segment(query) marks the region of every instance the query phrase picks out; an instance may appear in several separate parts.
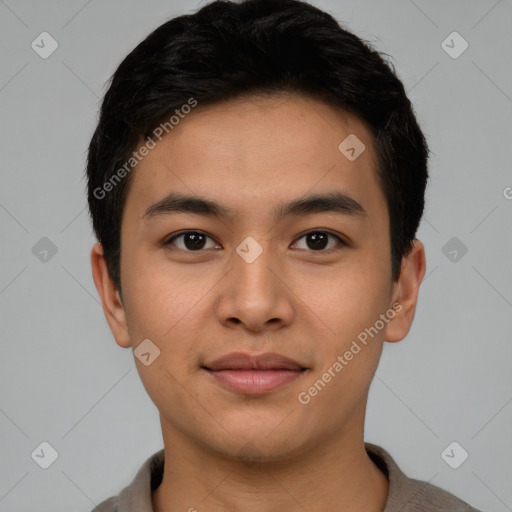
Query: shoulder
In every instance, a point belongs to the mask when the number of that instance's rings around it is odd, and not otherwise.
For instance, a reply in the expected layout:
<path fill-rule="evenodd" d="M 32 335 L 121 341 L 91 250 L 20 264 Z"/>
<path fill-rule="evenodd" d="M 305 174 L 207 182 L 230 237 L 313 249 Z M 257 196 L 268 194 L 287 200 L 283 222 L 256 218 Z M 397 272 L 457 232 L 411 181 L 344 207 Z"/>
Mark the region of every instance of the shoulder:
<path fill-rule="evenodd" d="M 118 496 L 113 496 L 103 501 L 103 502 L 97 505 L 92 512 L 117 512 L 118 510 Z"/>
<path fill-rule="evenodd" d="M 152 492 L 160 483 L 162 478 L 164 465 L 164 450 L 162 449 L 152 455 L 144 462 L 131 482 L 116 495 L 105 500 L 95 507 L 92 512 L 152 512 Z"/>
<path fill-rule="evenodd" d="M 430 483 L 410 478 L 403 473 L 389 453 L 379 446 L 365 442 L 366 450 L 371 459 L 387 477 L 389 483 L 388 496 L 384 512 L 481 512 L 458 497 Z"/>
<path fill-rule="evenodd" d="M 408 479 L 410 485 L 409 500 L 408 507 L 405 507 L 406 510 L 412 512 L 428 512 L 432 511 L 441 512 L 481 512 L 466 502 L 452 494 L 442 489 L 427 482 L 412 479 Z"/>

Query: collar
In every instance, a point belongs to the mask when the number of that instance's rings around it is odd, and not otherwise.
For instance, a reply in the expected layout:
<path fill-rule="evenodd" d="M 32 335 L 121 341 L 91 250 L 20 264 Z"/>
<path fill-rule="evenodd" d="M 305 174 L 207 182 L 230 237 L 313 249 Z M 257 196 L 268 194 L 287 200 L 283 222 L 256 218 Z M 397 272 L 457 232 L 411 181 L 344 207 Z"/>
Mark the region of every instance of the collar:
<path fill-rule="evenodd" d="M 385 507 L 383 512 L 393 512 L 399 510 L 406 512 L 410 510 L 419 511 L 452 510 L 458 505 L 457 510 L 478 512 L 467 504 L 450 494 L 428 483 L 408 478 L 400 469 L 391 456 L 382 447 L 369 443 L 365 443 L 365 449 L 372 460 L 387 477 L 389 482 L 388 495 Z M 152 505 L 152 491 L 158 487 L 162 480 L 164 465 L 164 448 L 148 458 L 140 468 L 132 482 L 120 492 L 118 496 L 105 501 L 99 507 L 107 512 L 153 512 Z"/>

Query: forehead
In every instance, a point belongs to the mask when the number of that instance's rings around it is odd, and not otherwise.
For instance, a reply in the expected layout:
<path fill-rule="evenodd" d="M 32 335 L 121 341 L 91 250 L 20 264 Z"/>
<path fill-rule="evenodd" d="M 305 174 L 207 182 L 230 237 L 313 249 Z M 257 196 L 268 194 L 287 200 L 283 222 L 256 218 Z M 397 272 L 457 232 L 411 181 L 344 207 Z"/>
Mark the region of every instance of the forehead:
<path fill-rule="evenodd" d="M 136 210 L 139 219 L 148 206 L 172 191 L 209 198 L 223 204 L 227 204 L 241 215 L 254 215 L 261 207 L 310 193 L 327 193 L 334 189 L 346 192 L 368 209 L 385 207 L 385 201 L 378 182 L 372 135 L 367 125 L 359 118 L 317 100 L 294 94 L 284 94 L 276 96 L 257 96 L 241 98 L 208 106 L 199 105 L 175 125 L 138 164 L 134 171 L 125 209 Z"/>

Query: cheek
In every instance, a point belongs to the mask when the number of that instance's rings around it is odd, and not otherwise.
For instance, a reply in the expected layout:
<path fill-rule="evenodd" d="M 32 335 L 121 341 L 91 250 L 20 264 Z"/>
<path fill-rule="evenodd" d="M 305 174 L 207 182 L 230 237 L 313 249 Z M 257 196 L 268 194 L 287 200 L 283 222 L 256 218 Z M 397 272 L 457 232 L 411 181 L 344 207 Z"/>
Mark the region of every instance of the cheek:
<path fill-rule="evenodd" d="M 389 309 L 386 299 L 389 286 L 385 279 L 375 279 L 374 273 L 361 271 L 343 275 L 339 274 L 337 279 L 330 279 L 327 293 L 318 297 L 315 308 L 321 321 L 317 321 L 318 326 L 325 324 L 329 326 L 327 339 L 319 340 L 315 349 L 319 363 L 303 390 L 309 395 L 309 389 L 314 394 L 317 407 L 333 410 L 339 408 L 340 400 L 349 408 L 356 408 L 368 391 L 374 373 L 378 365 L 385 335 L 385 325 L 380 318 Z M 302 293 L 313 295 L 307 289 Z"/>
<path fill-rule="evenodd" d="M 149 338 L 160 344 L 168 339 L 172 340 L 183 324 L 189 323 L 190 317 L 200 300 L 208 292 L 204 281 L 199 281 L 190 270 L 186 272 L 173 270 L 168 261 L 159 261 L 154 259 L 139 257 L 134 257 L 127 257 L 125 261 L 125 269 L 131 269 L 123 274 L 123 287 L 125 298 L 125 310 L 130 333 L 134 342 L 139 338 Z"/>
<path fill-rule="evenodd" d="M 380 314 L 386 311 L 391 290 L 390 275 L 387 268 L 379 268 L 379 265 L 366 265 L 360 264 L 341 267 L 319 280 L 317 276 L 303 276 L 297 296 L 305 298 L 306 305 L 315 311 L 320 321 L 329 327 L 329 332 L 343 343 L 356 336 L 362 330 L 374 324 Z"/>

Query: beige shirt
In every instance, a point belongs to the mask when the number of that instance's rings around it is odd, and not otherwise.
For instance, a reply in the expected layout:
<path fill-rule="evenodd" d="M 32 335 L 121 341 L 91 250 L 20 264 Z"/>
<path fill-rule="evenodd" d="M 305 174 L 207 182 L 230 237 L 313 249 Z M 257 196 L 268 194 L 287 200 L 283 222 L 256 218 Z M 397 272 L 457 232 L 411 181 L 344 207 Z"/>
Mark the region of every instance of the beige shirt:
<path fill-rule="evenodd" d="M 436 511 L 453 512 L 480 512 L 452 494 L 428 483 L 408 478 L 400 469 L 388 453 L 380 447 L 369 443 L 365 443 L 366 451 L 375 463 L 387 477 L 389 481 L 389 488 L 387 500 L 383 512 L 432 512 Z M 102 502 L 93 512 L 152 512 L 152 491 L 160 485 L 162 479 L 164 464 L 164 451 L 163 449 L 149 457 L 139 470 L 132 482 L 117 495 Z"/>

